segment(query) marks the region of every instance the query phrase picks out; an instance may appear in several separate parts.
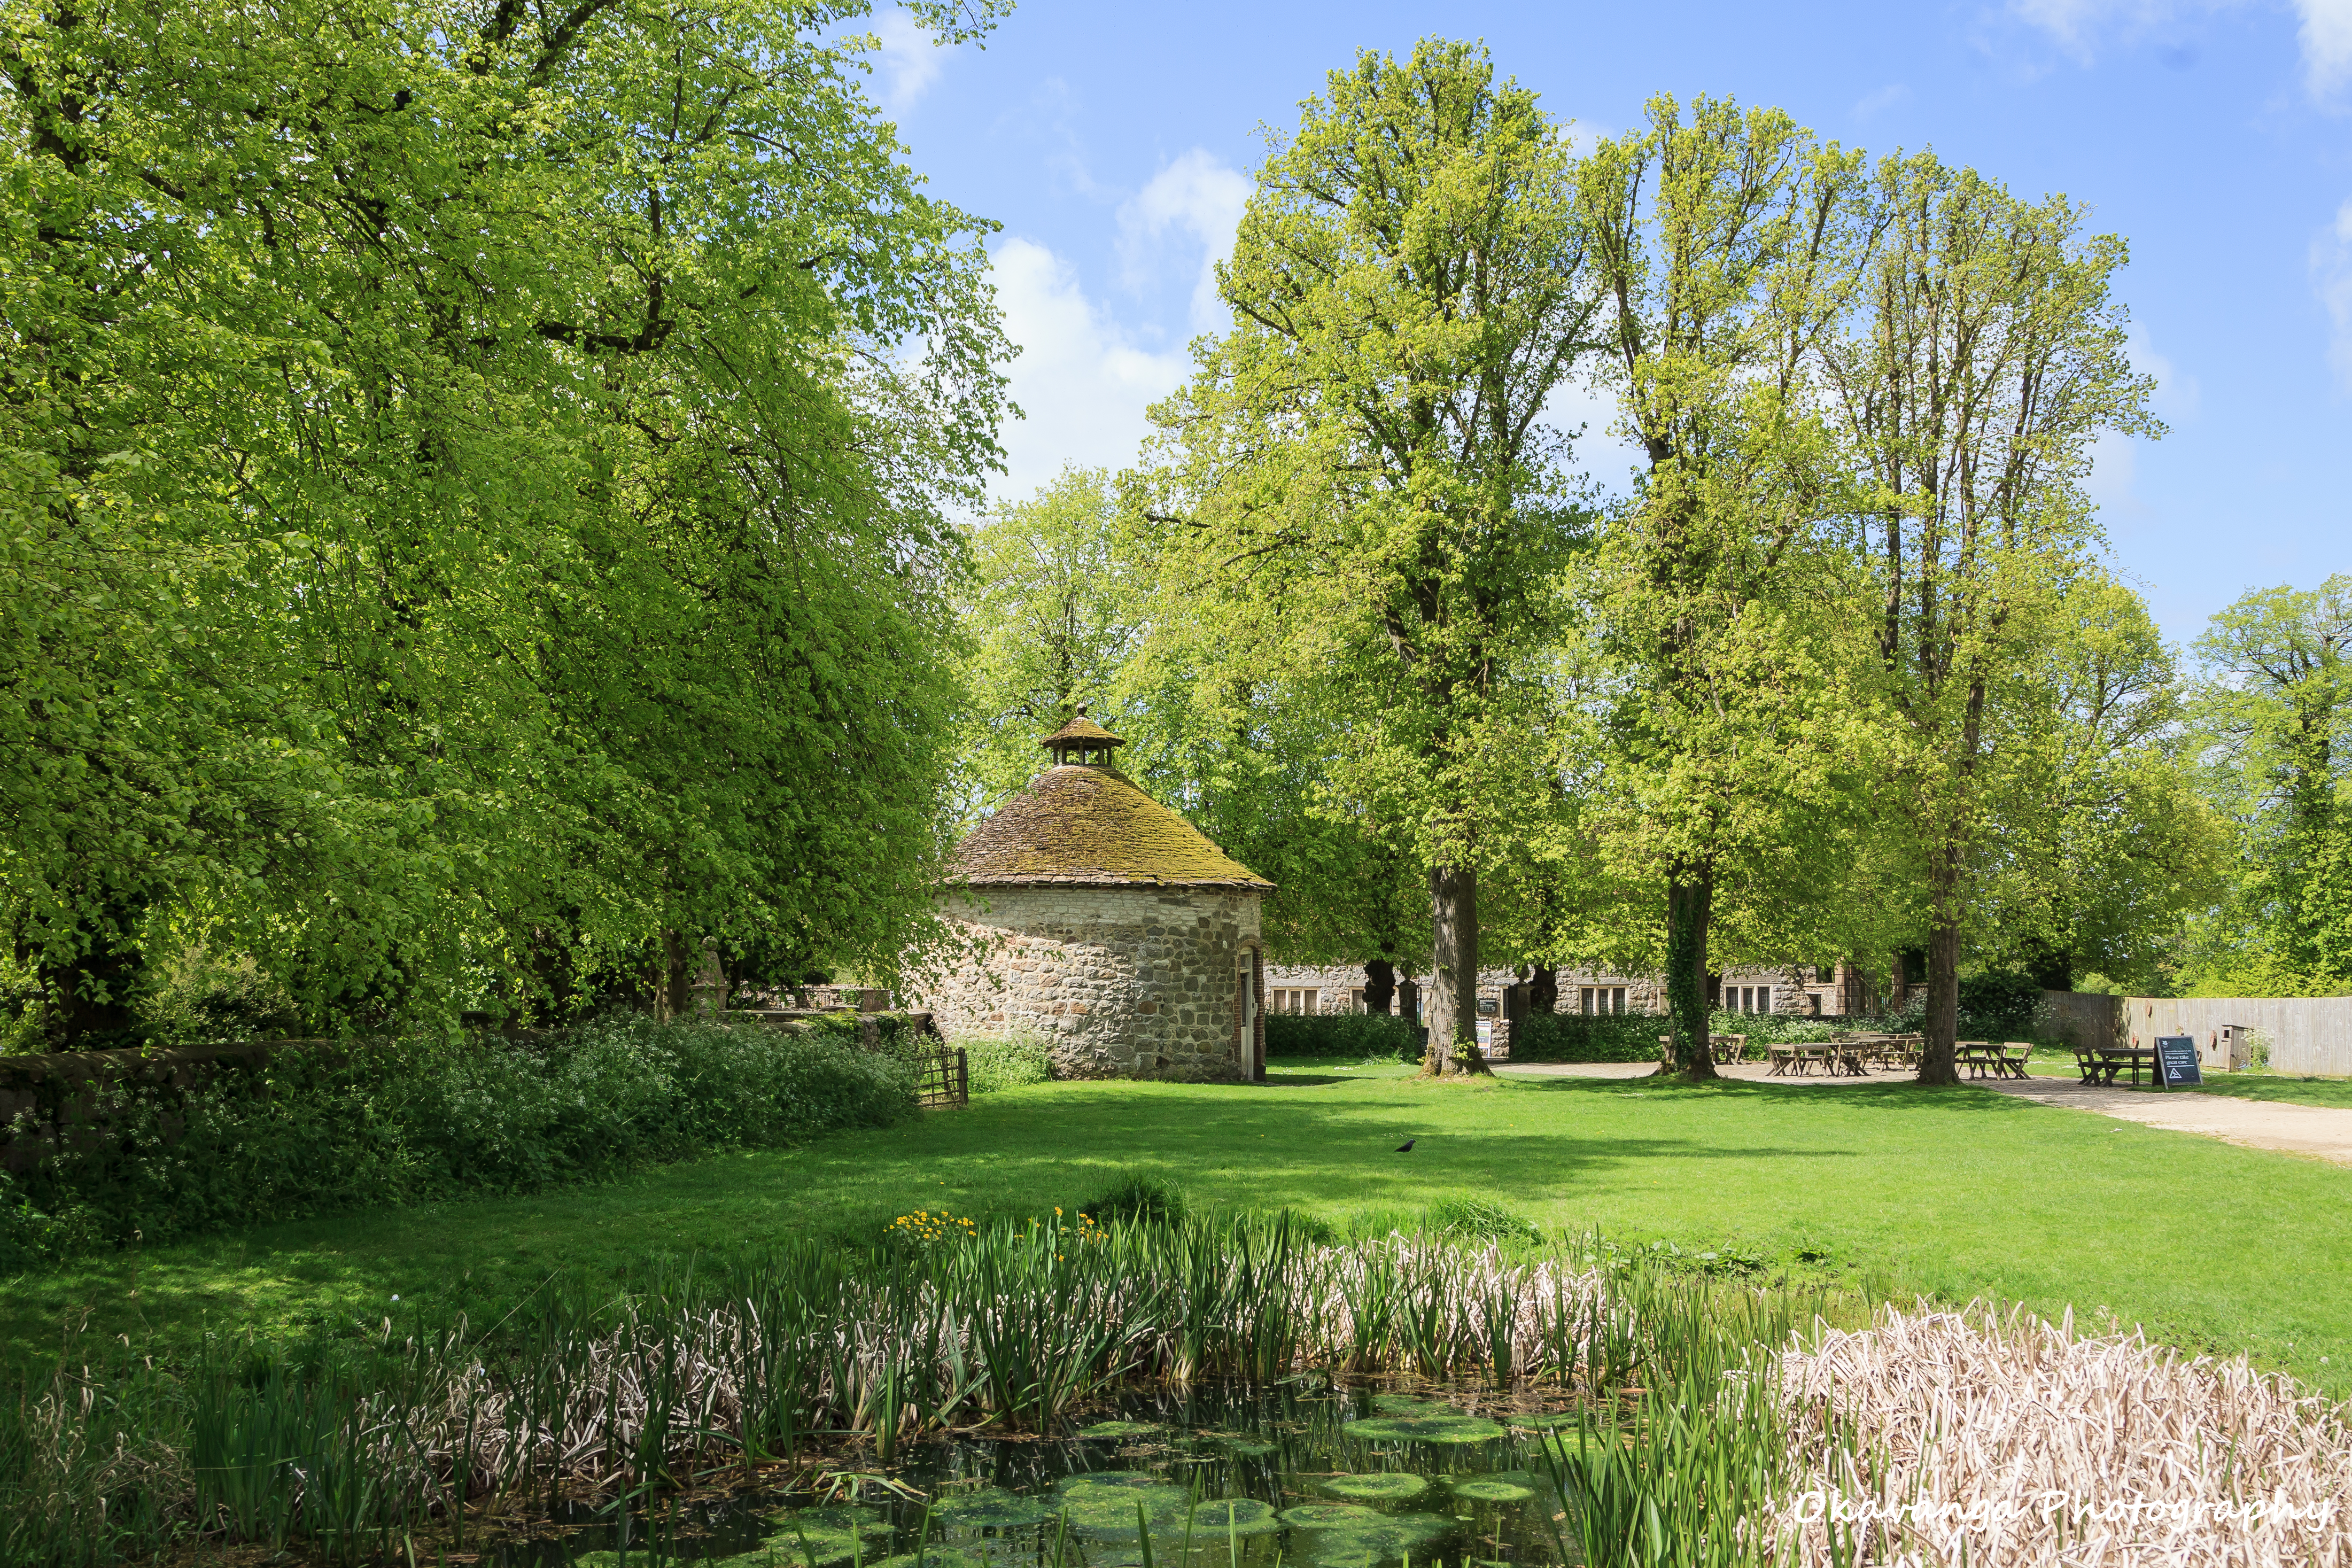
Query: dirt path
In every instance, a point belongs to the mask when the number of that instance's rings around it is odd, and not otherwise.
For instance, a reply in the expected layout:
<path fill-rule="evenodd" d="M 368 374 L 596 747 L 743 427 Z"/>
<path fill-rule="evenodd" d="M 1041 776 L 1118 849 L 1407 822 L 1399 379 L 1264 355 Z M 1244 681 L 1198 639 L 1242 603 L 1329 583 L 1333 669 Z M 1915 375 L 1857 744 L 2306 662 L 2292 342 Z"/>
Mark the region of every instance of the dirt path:
<path fill-rule="evenodd" d="M 2045 1105 L 2094 1112 L 2146 1125 L 2211 1137 L 2242 1146 L 2294 1152 L 2352 1167 L 2352 1109 L 2320 1108 L 2191 1092 L 2159 1094 L 2084 1085 L 2072 1079 L 2042 1078 L 2023 1080 L 1975 1080 L 1975 1087 Z M 1498 1064 L 1497 1072 L 1508 1075 L 1629 1079 L 1649 1076 L 1655 1070 L 1650 1064 Z M 1873 1071 L 1865 1080 L 1810 1075 L 1769 1080 L 1790 1088 L 1907 1079 L 1910 1074 Z M 1766 1079 L 1769 1068 L 1751 1063 L 1720 1068 L 1724 1077 L 1751 1080 Z"/>
<path fill-rule="evenodd" d="M 2188 1091 L 2160 1094 L 2084 1085 L 2074 1079 L 2053 1079 L 1986 1082 L 1983 1088 L 2043 1104 L 2092 1111 L 2141 1124 L 2200 1134 L 2248 1147 L 2270 1149 L 2314 1156 L 2340 1164 L 2352 1165 L 2352 1109 L 2314 1107 Z"/>

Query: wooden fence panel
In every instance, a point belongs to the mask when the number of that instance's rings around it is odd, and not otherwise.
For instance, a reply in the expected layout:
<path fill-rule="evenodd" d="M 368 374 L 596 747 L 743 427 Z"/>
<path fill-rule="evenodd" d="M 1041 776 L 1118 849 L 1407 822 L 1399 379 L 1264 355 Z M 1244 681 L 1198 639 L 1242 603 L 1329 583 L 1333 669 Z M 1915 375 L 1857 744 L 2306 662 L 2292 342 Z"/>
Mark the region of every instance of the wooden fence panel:
<path fill-rule="evenodd" d="M 2132 1043 L 2144 1045 L 2161 1036 L 2191 1036 L 2205 1045 L 2221 1027 L 2234 1026 L 2259 1031 L 2269 1044 L 2269 1067 L 2276 1072 L 2319 1076 L 2352 1076 L 2352 995 L 2314 998 L 2125 998 L 2123 1026 Z"/>

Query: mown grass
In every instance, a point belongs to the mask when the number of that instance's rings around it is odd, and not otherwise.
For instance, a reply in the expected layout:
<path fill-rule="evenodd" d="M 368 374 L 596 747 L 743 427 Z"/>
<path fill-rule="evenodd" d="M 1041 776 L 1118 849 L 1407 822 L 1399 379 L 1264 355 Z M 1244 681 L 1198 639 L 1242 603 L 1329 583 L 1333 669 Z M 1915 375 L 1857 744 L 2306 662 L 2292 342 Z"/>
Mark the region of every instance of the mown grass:
<path fill-rule="evenodd" d="M 1998 1298 L 2095 1320 L 2103 1311 L 2193 1350 L 2247 1351 L 2334 1393 L 2352 1393 L 2352 1170 L 2023 1102 L 1972 1088 L 1556 1079 L 1429 1084 L 1397 1068 L 1346 1068 L 1318 1063 L 1276 1068 L 1265 1087 L 1066 1082 L 1013 1089 L 896 1128 L 653 1170 L 621 1183 L 524 1198 L 347 1215 L 100 1258 L 0 1284 L 0 1343 L 17 1363 L 51 1361 L 68 1334 L 126 1335 L 140 1348 L 171 1355 L 211 1331 L 289 1337 L 460 1310 L 487 1323 L 561 1275 L 625 1279 L 659 1254 L 720 1250 L 812 1233 L 870 1237 L 894 1216 L 921 1208 L 985 1215 L 1079 1205 L 1129 1174 L 1178 1183 L 1197 1205 L 1298 1209 L 1339 1227 L 1373 1226 L 1463 1193 L 1492 1197 L 1552 1235 L 1596 1230 L 1622 1247 L 1661 1243 L 1728 1265 L 1835 1278 L 1881 1294 Z"/>
<path fill-rule="evenodd" d="M 2352 1109 L 2352 1079 L 2238 1073 L 2206 1078 L 2200 1087 L 2203 1092 L 2242 1099 L 2337 1109 Z"/>

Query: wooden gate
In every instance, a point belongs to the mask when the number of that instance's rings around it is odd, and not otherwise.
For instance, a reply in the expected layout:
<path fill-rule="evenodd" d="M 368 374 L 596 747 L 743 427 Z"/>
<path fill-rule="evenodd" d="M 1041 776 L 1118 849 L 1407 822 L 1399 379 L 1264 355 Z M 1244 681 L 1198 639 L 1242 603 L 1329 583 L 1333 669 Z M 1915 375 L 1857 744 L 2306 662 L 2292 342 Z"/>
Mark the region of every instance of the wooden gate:
<path fill-rule="evenodd" d="M 965 1049 L 942 1046 L 925 1047 L 918 1055 L 917 1104 L 925 1107 L 962 1107 L 968 1105 L 969 1094 L 968 1058 Z"/>

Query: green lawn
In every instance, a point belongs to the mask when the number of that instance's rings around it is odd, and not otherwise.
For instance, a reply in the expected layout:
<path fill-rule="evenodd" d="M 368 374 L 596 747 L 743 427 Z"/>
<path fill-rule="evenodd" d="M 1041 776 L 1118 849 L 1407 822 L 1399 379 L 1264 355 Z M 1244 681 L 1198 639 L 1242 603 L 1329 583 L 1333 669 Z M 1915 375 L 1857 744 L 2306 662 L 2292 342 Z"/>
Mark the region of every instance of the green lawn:
<path fill-rule="evenodd" d="M 2352 1108 L 2352 1079 L 2239 1072 L 2206 1076 L 2198 1090 L 2158 1090 L 2145 1081 L 2136 1087 L 2125 1079 L 2116 1087 L 2137 1088 L 2147 1092 L 2203 1092 L 2248 1099 L 2332 1108 Z M 2034 1077 L 2076 1078 L 2079 1072 L 2070 1054 L 2036 1052 L 2027 1069 Z"/>
<path fill-rule="evenodd" d="M 2205 1079 L 2200 1091 L 2246 1099 L 2352 1110 L 2352 1079 L 2233 1073 Z"/>
<path fill-rule="evenodd" d="M 485 1322 L 565 1269 L 617 1277 L 654 1252 L 716 1248 L 808 1229 L 862 1235 L 914 1208 L 1024 1213 L 1083 1203 L 1130 1171 L 1172 1179 L 1201 1203 L 1299 1207 L 1343 1225 L 1467 1192 L 1495 1197 L 1555 1233 L 1596 1228 L 1622 1245 L 1668 1240 L 1687 1251 L 1725 1245 L 1884 1290 L 2013 1300 L 2095 1320 L 2103 1310 L 2199 1350 L 2246 1350 L 2342 1394 L 2352 1384 L 2352 1170 L 1961 1089 L 1554 1079 L 1430 1085 L 1394 1068 L 1352 1069 L 1297 1064 L 1259 1087 L 1066 1082 L 1014 1090 L 886 1131 L 657 1169 L 625 1183 L 557 1194 L 265 1227 L 0 1284 L 0 1341 L 16 1359 L 50 1354 L 72 1329 L 169 1352 L 207 1330 L 282 1334 L 461 1308 Z"/>

